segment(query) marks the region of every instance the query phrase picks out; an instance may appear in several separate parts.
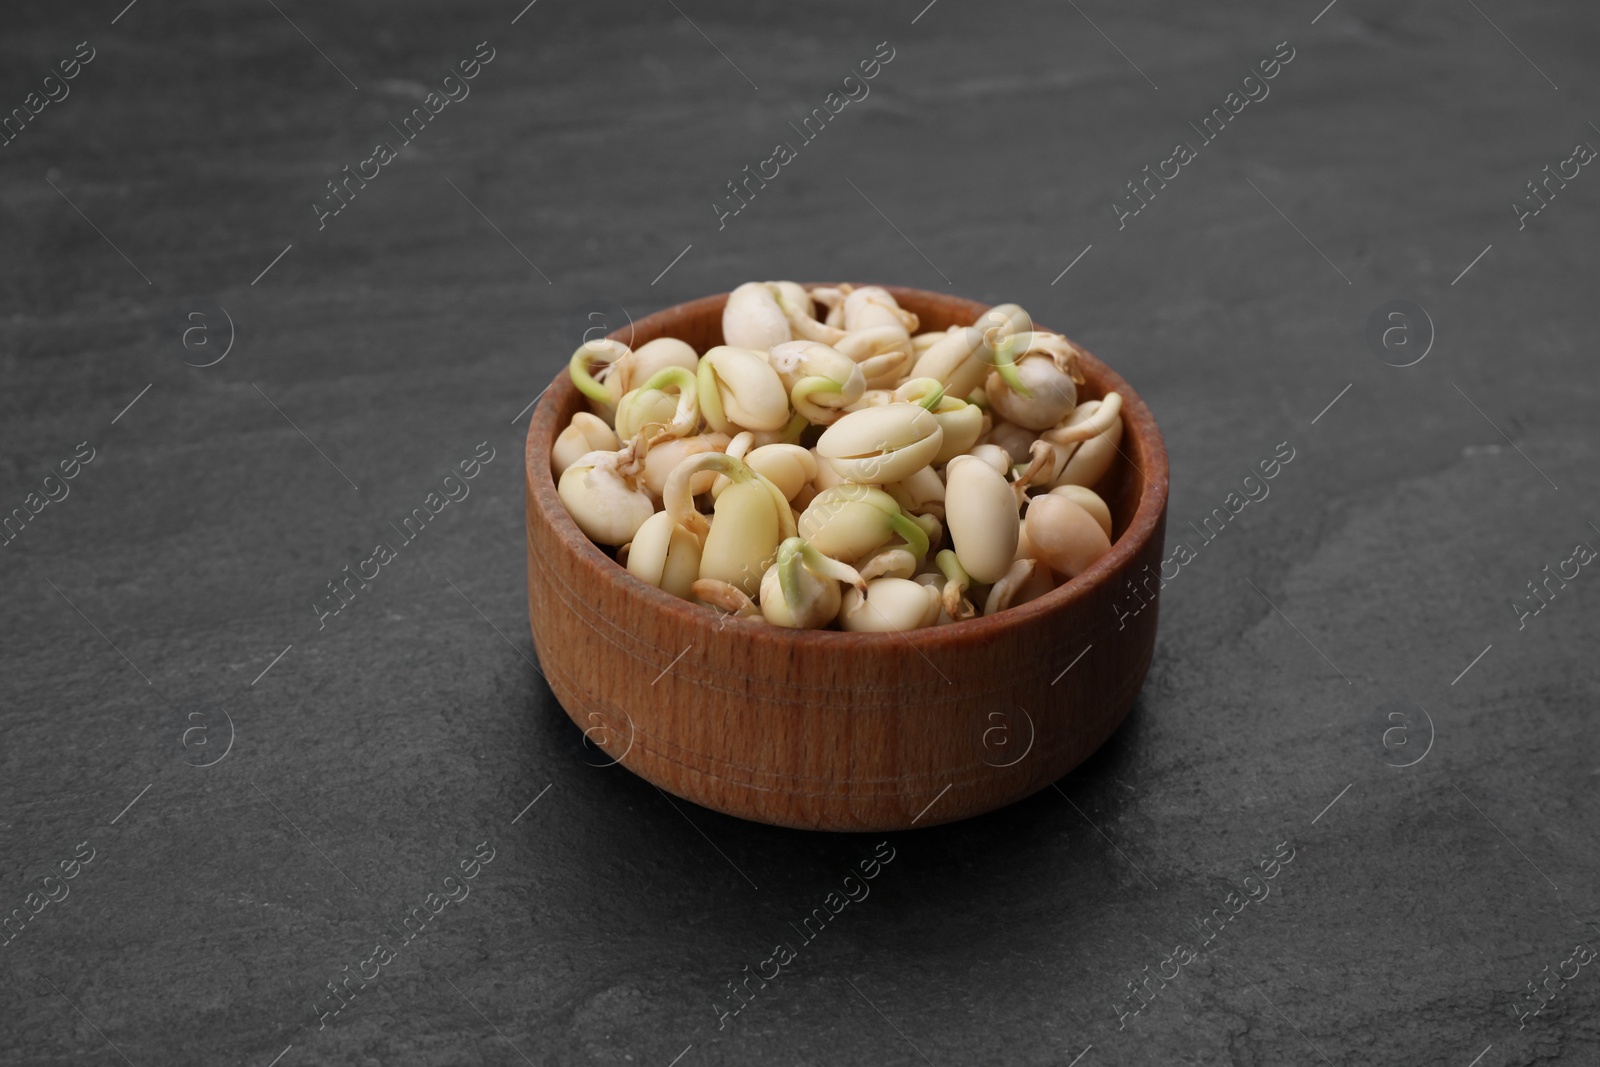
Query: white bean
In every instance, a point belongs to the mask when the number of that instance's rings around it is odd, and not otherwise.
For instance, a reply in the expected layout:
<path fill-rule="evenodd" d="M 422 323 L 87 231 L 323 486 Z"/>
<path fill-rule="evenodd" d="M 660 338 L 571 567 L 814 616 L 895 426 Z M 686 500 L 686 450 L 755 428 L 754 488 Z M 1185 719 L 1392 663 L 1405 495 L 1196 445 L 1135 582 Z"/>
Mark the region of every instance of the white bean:
<path fill-rule="evenodd" d="M 1025 522 L 1029 538 L 1039 558 L 1053 570 L 1067 579 L 1076 577 L 1111 549 L 1109 537 L 1097 520 L 1088 510 L 1064 496 L 1048 494 L 1030 499 Z"/>
<path fill-rule="evenodd" d="M 765 283 L 749 282 L 739 286 L 730 294 L 722 315 L 722 327 L 725 345 L 765 351 L 792 338 L 788 317 L 780 306 L 772 289 Z"/>
<path fill-rule="evenodd" d="M 919 405 L 897 402 L 847 414 L 829 427 L 818 440 L 817 451 L 840 475 L 852 481 L 870 484 L 901 481 L 931 462 L 943 443 L 943 430 L 935 416 Z"/>
<path fill-rule="evenodd" d="M 1015 495 L 1004 477 L 983 461 L 970 456 L 957 456 L 946 467 L 946 523 L 952 546 L 963 569 L 980 585 L 998 581 L 1010 566 L 1016 551 L 1019 527 Z"/>
<path fill-rule="evenodd" d="M 938 590 L 908 579 L 885 577 L 868 581 L 866 597 L 852 587 L 843 593 L 840 621 L 845 630 L 855 632 L 874 632 L 907 631 L 933 625 L 939 617 L 941 602 Z"/>

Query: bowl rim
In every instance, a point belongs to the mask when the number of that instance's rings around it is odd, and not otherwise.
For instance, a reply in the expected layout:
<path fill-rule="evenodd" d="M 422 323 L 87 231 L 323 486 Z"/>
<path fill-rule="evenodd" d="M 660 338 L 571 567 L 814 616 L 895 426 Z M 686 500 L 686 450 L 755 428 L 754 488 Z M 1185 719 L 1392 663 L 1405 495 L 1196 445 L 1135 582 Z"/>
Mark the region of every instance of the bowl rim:
<path fill-rule="evenodd" d="M 1125 436 L 1138 436 L 1145 452 L 1144 487 L 1132 518 L 1109 552 L 1084 571 L 1043 596 L 993 614 L 912 631 L 861 632 L 821 629 L 798 630 L 775 626 L 758 617 L 725 616 L 704 606 L 685 601 L 636 577 L 604 553 L 577 526 L 558 496 L 555 477 L 549 476 L 550 448 L 561 427 L 555 426 L 557 408 L 577 390 L 564 364 L 538 401 L 529 424 L 524 453 L 529 524 L 539 512 L 563 547 L 596 564 L 597 571 L 622 585 L 630 594 L 684 628 L 698 630 L 713 621 L 725 636 L 731 622 L 738 637 L 779 647 L 827 650 L 887 648 L 905 642 L 920 652 L 1000 639 L 1063 612 L 1118 576 L 1161 529 L 1169 491 L 1169 467 L 1164 441 L 1149 406 L 1115 370 L 1077 344 L 1092 375 L 1123 396 L 1122 416 Z M 720 309 L 730 294 L 724 291 L 659 309 L 607 335 L 628 345 L 640 331 Z M 900 286 L 879 285 L 902 303 L 926 298 L 967 303 L 977 309 L 974 318 L 995 305 L 951 294 Z M 807 283 L 806 289 L 840 285 L 836 282 Z"/>

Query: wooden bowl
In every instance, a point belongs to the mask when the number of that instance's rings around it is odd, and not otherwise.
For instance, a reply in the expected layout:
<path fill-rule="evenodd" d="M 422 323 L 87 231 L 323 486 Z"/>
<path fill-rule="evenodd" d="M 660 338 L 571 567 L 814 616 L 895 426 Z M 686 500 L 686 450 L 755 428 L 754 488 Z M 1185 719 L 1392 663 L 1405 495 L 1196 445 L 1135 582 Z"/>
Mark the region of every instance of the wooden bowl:
<path fill-rule="evenodd" d="M 614 760 L 671 794 L 728 814 L 774 825 L 841 831 L 881 831 L 950 822 L 1000 808 L 1046 787 L 1085 760 L 1126 718 L 1150 665 L 1157 629 L 1157 592 L 1168 490 L 1168 463 L 1162 439 L 1148 407 L 1113 370 L 1086 354 L 1080 399 L 1098 398 L 1113 389 L 1124 397 L 1122 455 L 1098 487 L 1113 512 L 1114 547 L 1087 571 L 1038 600 L 986 617 L 903 634 L 789 630 L 691 605 L 637 579 L 581 534 L 559 499 L 549 463 L 553 439 L 585 402 L 564 371 L 546 392 L 531 421 L 525 449 L 530 621 L 543 675 L 572 720 Z M 702 352 L 721 342 L 722 293 L 667 308 L 611 335 L 635 347 L 662 335 L 683 339 Z M 919 315 L 923 331 L 971 324 L 989 305 L 922 290 L 888 287 L 901 306 Z"/>

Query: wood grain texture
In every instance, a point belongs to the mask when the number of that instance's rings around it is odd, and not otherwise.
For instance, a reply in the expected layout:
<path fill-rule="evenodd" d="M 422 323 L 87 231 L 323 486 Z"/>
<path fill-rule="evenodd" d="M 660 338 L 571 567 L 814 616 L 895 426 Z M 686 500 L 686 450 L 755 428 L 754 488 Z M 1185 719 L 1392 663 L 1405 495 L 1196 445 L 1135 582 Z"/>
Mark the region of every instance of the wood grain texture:
<path fill-rule="evenodd" d="M 544 675 L 567 713 L 610 756 L 664 790 L 715 810 L 778 826 L 844 831 L 890 830 L 949 822 L 996 809 L 1039 791 L 1081 763 L 1116 729 L 1131 708 L 1151 661 L 1159 615 L 1156 602 L 1120 623 L 1114 602 L 1133 603 L 1124 582 L 1161 560 L 1168 489 L 1168 457 L 1149 409 L 1120 377 L 1090 354 L 1079 398 L 1095 399 L 1114 389 L 1124 396 L 1122 455 L 1098 488 L 1112 509 L 1115 540 L 1110 554 L 1045 597 L 992 616 L 904 634 L 791 631 L 692 605 L 639 581 L 590 542 L 567 515 L 550 474 L 549 446 L 584 400 L 563 372 L 545 394 L 531 422 L 526 447 L 529 619 Z M 722 341 L 720 319 L 727 293 L 667 308 L 611 335 L 635 347 L 662 335 L 682 338 L 701 352 Z M 930 330 L 972 323 L 989 305 L 928 291 L 887 287 Z"/>

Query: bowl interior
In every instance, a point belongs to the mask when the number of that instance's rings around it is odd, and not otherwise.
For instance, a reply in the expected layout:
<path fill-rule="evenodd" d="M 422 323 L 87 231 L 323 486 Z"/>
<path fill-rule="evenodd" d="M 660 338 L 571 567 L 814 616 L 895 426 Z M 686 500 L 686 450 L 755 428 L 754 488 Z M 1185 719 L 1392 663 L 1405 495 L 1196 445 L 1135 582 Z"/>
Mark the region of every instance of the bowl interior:
<path fill-rule="evenodd" d="M 1003 636 L 1004 629 L 1064 606 L 1129 560 L 1158 528 L 1166 502 L 1167 460 L 1161 437 L 1149 409 L 1120 376 L 1085 350 L 1083 364 L 1085 383 L 1078 388 L 1079 400 L 1100 399 L 1113 389 L 1122 395 L 1124 432 L 1117 459 L 1095 489 L 1107 502 L 1113 522 L 1113 549 L 1083 573 L 1041 598 L 993 615 L 911 632 L 854 634 L 828 630 L 791 631 L 750 620 L 733 620 L 754 634 L 791 641 L 837 640 L 858 643 L 905 641 L 935 645 L 950 640 Z M 527 448 L 528 490 L 563 541 L 596 557 L 617 581 L 635 587 L 633 591 L 665 610 L 703 614 L 709 609 L 682 601 L 634 577 L 582 534 L 561 505 L 550 466 L 549 451 L 554 438 L 587 403 L 563 369 L 540 401 L 530 426 Z M 721 313 L 728 294 L 718 294 L 667 308 L 638 320 L 609 336 L 634 348 L 663 335 L 678 338 L 702 353 L 723 342 Z M 902 307 L 919 315 L 921 333 L 972 324 L 990 305 L 956 296 L 884 285 Z"/>

